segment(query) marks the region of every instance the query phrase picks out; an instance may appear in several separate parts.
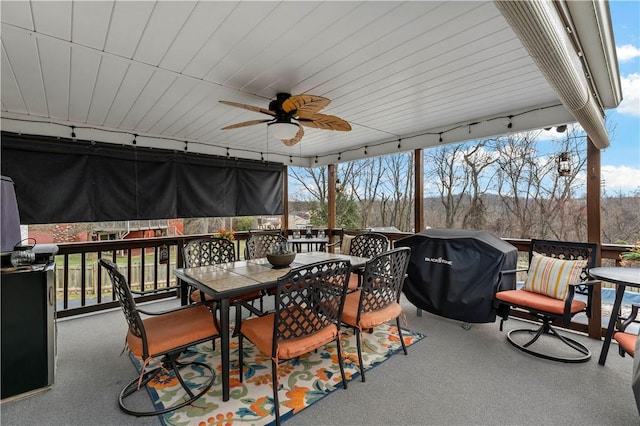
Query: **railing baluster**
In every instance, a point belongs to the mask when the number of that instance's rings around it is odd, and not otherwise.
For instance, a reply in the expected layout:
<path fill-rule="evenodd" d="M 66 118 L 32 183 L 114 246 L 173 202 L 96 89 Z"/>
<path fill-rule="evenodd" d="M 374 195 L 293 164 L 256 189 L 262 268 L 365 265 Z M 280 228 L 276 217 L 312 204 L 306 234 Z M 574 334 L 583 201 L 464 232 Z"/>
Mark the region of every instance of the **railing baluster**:
<path fill-rule="evenodd" d="M 100 304 L 102 303 L 102 275 L 100 270 L 98 266 L 96 269 L 97 296 L 97 303 Z M 102 256 L 102 251 L 100 250 L 98 251 L 97 252 L 97 259 L 98 259 Z M 97 267 L 97 262 L 96 265 Z"/>
<path fill-rule="evenodd" d="M 146 248 L 143 247 L 141 250 L 141 255 L 140 260 L 141 258 L 140 267 L 140 291 L 145 291 L 145 266 Z"/>
<path fill-rule="evenodd" d="M 68 304 L 69 300 L 68 301 L 69 291 L 69 254 L 65 253 L 64 256 L 64 261 L 63 284 L 63 309 L 67 309 L 69 308 Z"/>
<path fill-rule="evenodd" d="M 80 303 L 83 308 L 86 304 L 86 252 L 82 252 L 81 255 L 81 303 Z"/>

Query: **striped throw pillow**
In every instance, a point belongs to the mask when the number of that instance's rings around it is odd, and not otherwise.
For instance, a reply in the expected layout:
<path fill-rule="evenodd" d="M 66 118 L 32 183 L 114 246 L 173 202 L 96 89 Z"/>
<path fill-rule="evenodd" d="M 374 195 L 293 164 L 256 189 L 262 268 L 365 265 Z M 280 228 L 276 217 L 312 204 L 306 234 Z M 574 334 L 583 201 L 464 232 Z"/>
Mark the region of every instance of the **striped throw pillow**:
<path fill-rule="evenodd" d="M 569 284 L 574 284 L 580 281 L 581 272 L 586 266 L 588 260 L 565 260 L 544 256 L 534 252 L 529 266 L 529 270 L 524 285 L 523 289 L 533 292 L 546 295 L 553 298 L 563 300 L 566 298 Z"/>

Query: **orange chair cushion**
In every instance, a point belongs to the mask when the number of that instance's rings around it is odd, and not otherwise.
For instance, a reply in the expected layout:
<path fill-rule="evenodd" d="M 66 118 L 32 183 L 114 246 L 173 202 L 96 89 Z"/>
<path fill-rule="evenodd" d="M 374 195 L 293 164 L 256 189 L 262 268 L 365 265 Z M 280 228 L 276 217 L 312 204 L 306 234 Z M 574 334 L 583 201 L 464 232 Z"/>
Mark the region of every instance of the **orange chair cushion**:
<path fill-rule="evenodd" d="M 335 340 L 339 330 L 335 324 L 332 324 L 311 335 L 282 341 L 278 342 L 277 349 L 277 357 L 280 359 L 289 359 L 297 357 L 323 346 Z M 272 351 L 274 320 L 275 315 L 272 313 L 259 317 L 252 317 L 242 322 L 241 329 L 241 333 L 253 343 L 263 353 L 271 357 Z"/>
<path fill-rule="evenodd" d="M 356 321 L 359 307 L 360 291 L 357 291 L 347 294 L 345 301 L 342 317 L 342 322 L 350 326 L 365 329 L 371 328 L 396 318 L 402 313 L 402 309 L 399 303 L 395 302 L 380 310 L 364 313 L 361 314 L 359 325 Z"/>
<path fill-rule="evenodd" d="M 515 305 L 531 308 L 539 311 L 552 313 L 561 316 L 564 312 L 564 300 L 561 300 L 541 294 L 532 292 L 522 289 L 518 290 L 509 290 L 496 293 L 496 299 Z M 571 306 L 571 313 L 576 313 L 586 309 L 586 302 L 579 300 L 573 300 Z"/>
<path fill-rule="evenodd" d="M 348 287 L 348 291 L 352 292 L 353 291 L 357 290 L 359 285 L 359 275 L 355 273 L 351 273 L 349 278 Z"/>
<path fill-rule="evenodd" d="M 214 323 L 211 311 L 203 305 L 193 307 L 146 318 L 143 322 L 147 337 L 149 354 L 153 356 L 164 353 L 174 348 L 180 347 L 218 335 L 218 330 Z M 135 336 L 129 331 L 126 339 L 129 349 L 137 356 L 144 357 L 142 339 Z"/>
<path fill-rule="evenodd" d="M 617 332 L 614 334 L 614 338 L 618 343 L 624 350 L 626 352 L 633 356 L 634 356 L 636 343 L 638 336 L 630 333 L 622 332 Z"/>

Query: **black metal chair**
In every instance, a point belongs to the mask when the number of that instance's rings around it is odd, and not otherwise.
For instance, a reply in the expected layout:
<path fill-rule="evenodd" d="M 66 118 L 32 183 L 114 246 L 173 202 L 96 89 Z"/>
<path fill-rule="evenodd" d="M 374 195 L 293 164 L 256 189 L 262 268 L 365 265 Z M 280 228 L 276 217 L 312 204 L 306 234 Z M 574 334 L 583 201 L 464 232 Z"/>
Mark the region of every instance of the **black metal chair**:
<path fill-rule="evenodd" d="M 337 261 L 333 260 L 316 263 L 293 269 L 278 280 L 275 295 L 275 311 L 260 317 L 255 317 L 244 320 L 240 329 L 239 348 L 240 381 L 243 381 L 243 341 L 246 337 L 264 354 L 271 357 L 274 406 L 276 424 L 280 424 L 278 389 L 278 366 L 281 360 L 293 359 L 333 342 L 337 344 L 337 358 L 342 378 L 343 388 L 348 388 L 343 366 L 340 339 L 340 319 L 347 289 L 347 279 L 351 264 L 347 261 Z"/>
<path fill-rule="evenodd" d="M 251 232 L 246 242 L 245 251 L 245 258 L 246 260 L 266 257 L 267 252 L 268 252 L 273 244 L 283 243 L 287 244 L 287 238 L 279 231 L 275 232 L 263 231 L 261 232 Z"/>
<path fill-rule="evenodd" d="M 382 234 L 369 232 L 356 234 L 351 240 L 347 254 L 360 257 L 371 258 L 388 250 L 390 245 L 388 237 Z M 352 272 L 349 282 L 349 291 L 355 291 L 361 286 L 362 280 L 362 269 L 359 269 Z"/>
<path fill-rule="evenodd" d="M 523 288 L 496 292 L 497 311 L 501 313 L 500 331 L 513 308 L 526 311 L 536 320 L 542 322 L 538 329 L 522 328 L 509 331 L 507 335 L 508 341 L 517 348 L 527 353 L 546 359 L 570 363 L 587 362 L 591 356 L 590 350 L 584 345 L 559 333 L 552 325 L 552 321 L 558 321 L 567 327 L 575 314 L 584 313 L 590 318 L 593 284 L 600 282 L 589 278 L 589 269 L 597 265 L 598 243 L 587 243 L 552 241 L 532 239 L 530 245 L 529 268 L 501 271 L 505 274 L 527 271 L 527 278 Z M 537 349 L 531 346 L 543 335 L 553 336 L 573 350 L 566 354 L 561 353 L 551 354 L 548 349 Z M 515 336 L 529 334 L 532 338 L 523 342 Z M 576 293 L 587 297 L 576 299 Z"/>
<path fill-rule="evenodd" d="M 232 241 L 225 238 L 213 237 L 188 241 L 183 248 L 183 256 L 185 267 L 191 267 L 206 266 L 224 263 L 236 261 L 235 249 L 235 245 Z M 241 306 L 251 306 L 250 311 L 255 313 L 262 312 L 263 308 L 263 294 L 260 290 L 230 298 L 229 302 L 230 306 L 234 306 L 236 310 L 236 327 L 234 331 L 234 336 L 236 335 L 241 321 Z M 190 287 L 190 292 L 189 299 L 193 302 L 205 302 L 213 308 L 217 308 L 217 305 L 211 296 L 199 290 Z M 256 311 L 253 304 L 257 299 L 260 303 L 260 308 Z"/>
<path fill-rule="evenodd" d="M 625 318 L 620 318 L 622 322 L 618 330 L 614 333 L 613 337 L 618 344 L 619 355 L 623 357 L 627 354 L 631 355 L 633 357 L 635 356 L 636 342 L 639 334 L 627 332 L 627 328 L 633 323 L 640 324 L 640 319 L 637 318 L 640 307 L 640 305 L 633 304 L 631 312 L 629 316 Z"/>
<path fill-rule="evenodd" d="M 190 346 L 207 341 L 213 341 L 219 334 L 211 310 L 202 304 L 194 304 L 163 312 L 149 312 L 138 309 L 126 279 L 113 262 L 101 258 L 98 263 L 107 270 L 128 324 L 126 342 L 128 350 L 144 362 L 139 376 L 127 384 L 121 391 L 118 399 L 121 410 L 128 414 L 139 416 L 154 416 L 170 412 L 193 403 L 210 389 L 215 379 L 215 374 L 212 367 L 204 363 L 195 361 L 186 363 L 179 362 L 180 357 Z M 125 406 L 125 399 L 135 394 L 141 389 L 146 388 L 152 380 L 162 374 L 172 374 L 177 378 L 185 393 L 183 400 L 171 406 L 151 411 L 140 411 Z M 195 365 L 195 371 L 200 370 L 209 371 L 210 377 L 204 383 L 199 385 L 197 393 L 184 381 L 179 369 Z M 159 358 L 159 365 L 147 370 L 148 365 Z M 140 313 L 151 316 L 145 319 L 141 318 Z"/>
<path fill-rule="evenodd" d="M 402 334 L 400 323 L 400 318 L 402 311 L 399 301 L 409 262 L 411 248 L 403 247 L 390 250 L 375 256 L 366 263 L 363 274 L 363 280 L 360 290 L 347 294 L 341 320 L 342 324 L 354 329 L 356 337 L 359 367 L 362 381 L 365 382 L 365 376 L 362 353 L 361 333 L 389 321 L 395 319 L 401 344 L 405 355 L 407 355 L 407 350 Z"/>

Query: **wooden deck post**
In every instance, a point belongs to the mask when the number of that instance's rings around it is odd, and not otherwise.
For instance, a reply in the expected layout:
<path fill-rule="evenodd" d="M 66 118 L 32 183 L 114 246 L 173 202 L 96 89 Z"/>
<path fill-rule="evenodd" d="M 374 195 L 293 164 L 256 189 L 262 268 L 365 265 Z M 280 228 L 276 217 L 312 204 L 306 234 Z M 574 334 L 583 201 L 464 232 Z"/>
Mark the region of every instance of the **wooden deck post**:
<path fill-rule="evenodd" d="M 288 220 L 289 213 L 288 202 L 288 166 L 283 165 L 283 169 L 282 173 L 283 179 L 282 178 L 283 186 L 283 201 L 282 199 L 283 204 L 281 224 L 281 228 L 286 237 L 288 234 L 288 227 L 289 229 Z"/>
<path fill-rule="evenodd" d="M 333 231 L 336 226 L 336 164 L 328 164 L 328 195 L 327 218 L 327 222 L 329 243 L 332 243 Z M 329 245 L 329 251 L 332 252 L 334 251 L 334 247 Z"/>
<path fill-rule="evenodd" d="M 414 149 L 414 189 L 415 187 L 414 196 L 414 232 L 417 233 L 424 229 L 424 202 L 423 198 L 424 190 L 424 170 L 423 149 Z"/>
<path fill-rule="evenodd" d="M 587 137 L 587 191 L 586 195 L 587 217 L 587 234 L 589 242 L 593 242 L 602 243 L 601 234 L 601 154 L 599 149 L 595 147 L 589 137 Z M 602 336 L 601 311 L 602 311 L 601 284 L 594 285 L 591 314 L 591 318 L 589 319 L 588 330 L 589 337 L 600 340 Z M 601 254 L 599 252 L 598 259 L 598 267 L 600 264 Z"/>

